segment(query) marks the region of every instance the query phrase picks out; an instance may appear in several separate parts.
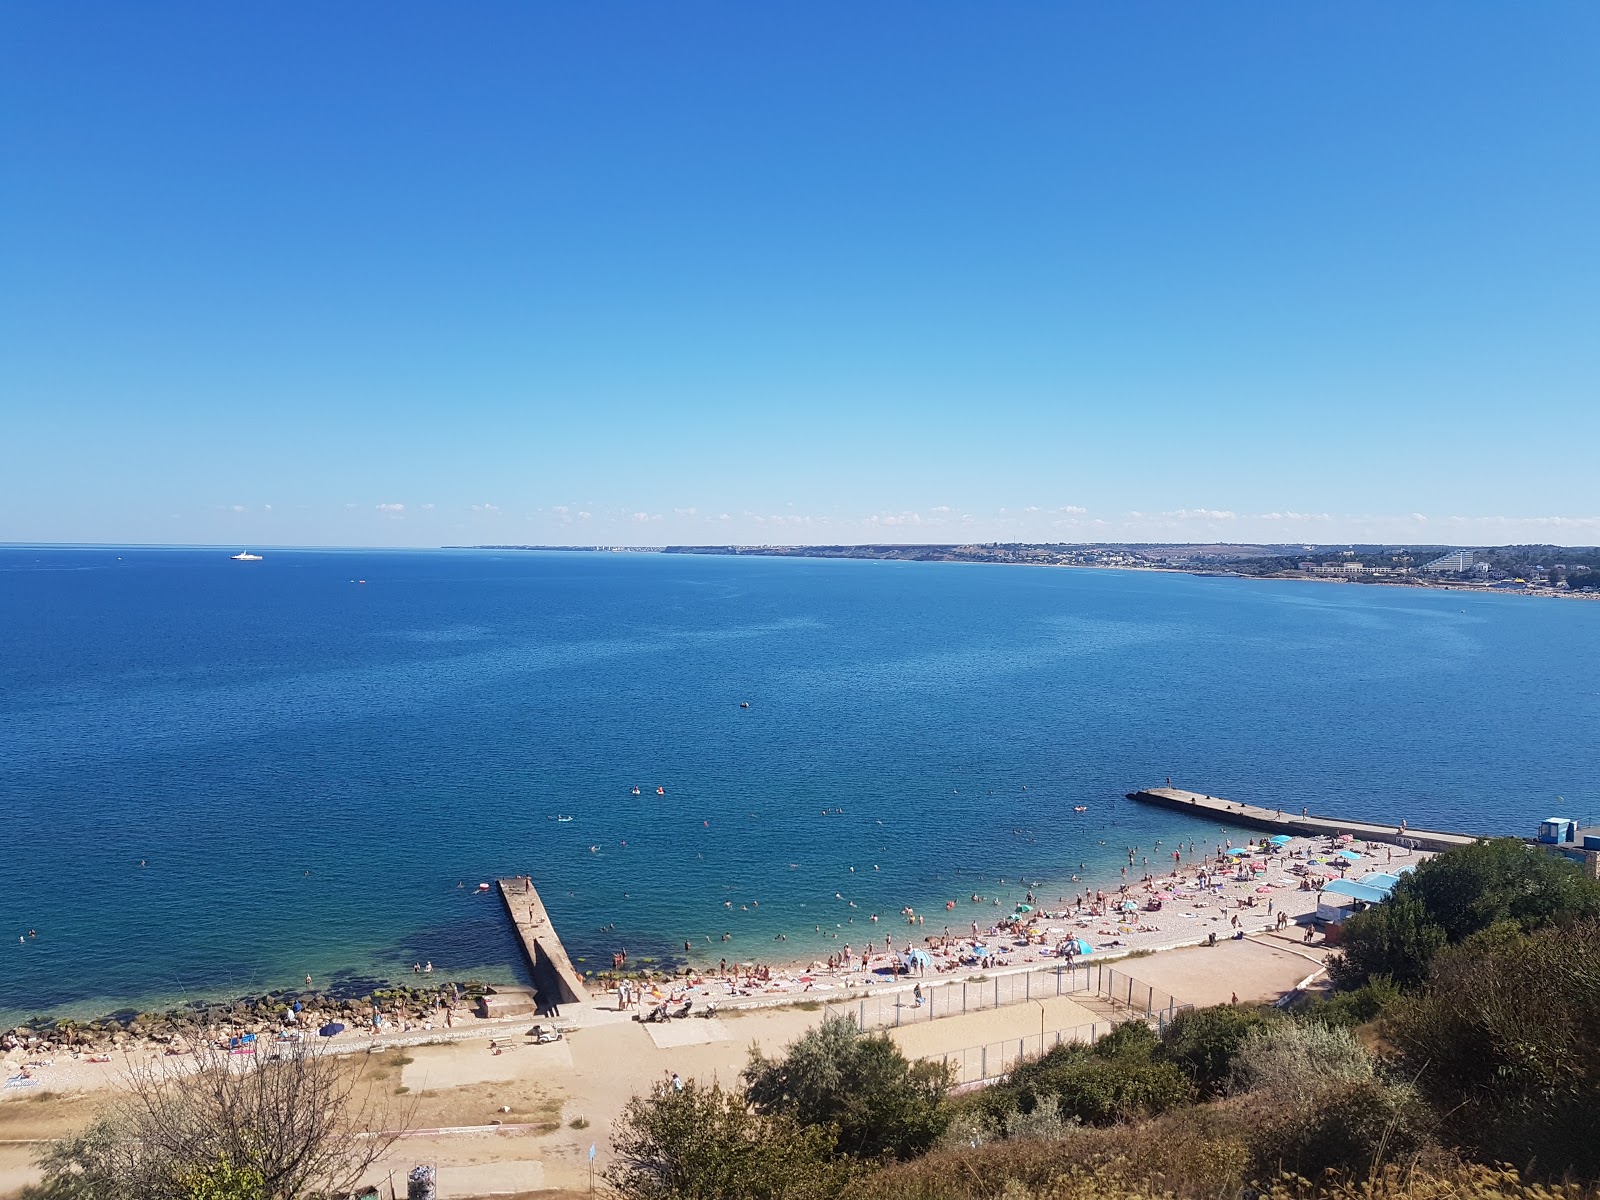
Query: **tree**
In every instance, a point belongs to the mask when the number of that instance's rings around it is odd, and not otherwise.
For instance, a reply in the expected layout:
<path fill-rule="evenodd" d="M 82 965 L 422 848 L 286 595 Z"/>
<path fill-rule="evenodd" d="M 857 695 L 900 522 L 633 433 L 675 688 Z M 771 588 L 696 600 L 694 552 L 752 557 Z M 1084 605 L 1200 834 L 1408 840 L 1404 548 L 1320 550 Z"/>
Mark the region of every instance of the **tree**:
<path fill-rule="evenodd" d="M 1334 982 L 1344 988 L 1357 987 L 1377 976 L 1385 976 L 1404 987 L 1416 986 L 1426 978 L 1432 958 L 1449 940 L 1443 928 L 1431 918 L 1425 905 L 1414 897 L 1400 895 L 1396 895 L 1351 917 L 1342 928 L 1341 952 L 1329 960 L 1328 969 Z"/>
<path fill-rule="evenodd" d="M 787 1115 L 763 1116 L 752 1112 L 742 1097 L 714 1086 L 704 1087 L 690 1080 L 680 1092 L 666 1089 L 650 1097 L 634 1097 L 625 1108 L 612 1140 L 621 1161 L 606 1171 L 606 1179 L 624 1200 L 828 1200 L 839 1195 L 859 1171 L 852 1159 L 835 1159 L 832 1130 L 824 1126 L 803 1126 Z"/>
<path fill-rule="evenodd" d="M 346 1193 L 397 1138 L 400 1121 L 361 1084 L 359 1069 L 348 1060 L 299 1044 L 264 1060 L 231 1058 L 226 1051 L 203 1045 L 191 1060 L 161 1060 L 132 1069 L 128 1099 L 101 1116 L 83 1134 L 51 1145 L 42 1158 L 46 1195 L 75 1200 L 296 1200 L 312 1191 Z"/>
<path fill-rule="evenodd" d="M 1345 922 L 1342 954 L 1329 962 L 1330 972 L 1340 986 L 1355 987 L 1378 975 L 1387 975 L 1403 987 L 1413 987 L 1426 979 L 1431 961 L 1438 950 L 1497 924 L 1508 923 L 1525 931 L 1564 921 L 1600 916 L 1600 883 L 1587 878 L 1576 865 L 1562 858 L 1533 850 L 1516 840 L 1502 837 L 1454 849 L 1425 862 L 1401 878 L 1391 897 Z"/>
<path fill-rule="evenodd" d="M 788 1047 L 782 1060 L 768 1060 L 754 1047 L 743 1075 L 748 1101 L 760 1115 L 788 1115 L 803 1126 L 834 1126 L 839 1152 L 867 1160 L 884 1156 L 911 1157 L 926 1151 L 942 1136 L 950 1117 L 942 1101 L 950 1085 L 950 1073 L 943 1064 L 908 1061 L 888 1035 L 865 1035 L 847 1018 L 828 1018 Z"/>
<path fill-rule="evenodd" d="M 1457 848 L 1419 865 L 1415 871 L 1405 874 L 1395 889 L 1395 896 L 1417 899 L 1453 944 L 1494 924 L 1508 921 L 1527 931 L 1561 920 L 1600 916 L 1600 884 L 1586 877 L 1579 867 L 1564 858 L 1535 850 L 1516 839 L 1500 838 Z"/>

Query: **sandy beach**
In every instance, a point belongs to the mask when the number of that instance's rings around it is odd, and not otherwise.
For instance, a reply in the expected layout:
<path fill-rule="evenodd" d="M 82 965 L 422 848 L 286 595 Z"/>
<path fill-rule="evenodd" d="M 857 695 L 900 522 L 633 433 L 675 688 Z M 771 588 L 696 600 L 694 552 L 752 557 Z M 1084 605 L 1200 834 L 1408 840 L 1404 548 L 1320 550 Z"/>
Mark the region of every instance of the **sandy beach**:
<path fill-rule="evenodd" d="M 590 1002 L 561 1009 L 562 1040 L 541 1046 L 526 1037 L 534 1017 L 487 1021 L 456 1013 L 451 1028 L 428 1020 L 373 1033 L 349 1030 L 326 1044 L 410 1106 L 407 1136 L 397 1143 L 383 1171 L 434 1161 L 449 1195 L 485 1195 L 587 1187 L 587 1147 L 606 1165 L 609 1128 L 630 1096 L 647 1091 L 672 1073 L 732 1082 L 753 1044 L 774 1053 L 832 1011 L 870 1012 L 869 1025 L 888 1025 L 908 1055 L 960 1062 L 963 1054 L 1027 1051 L 1127 1014 L 1091 991 L 1024 996 L 1017 981 L 1059 979 L 1057 948 L 1070 938 L 1091 948 L 1073 955 L 1078 975 L 1098 962 L 1177 1004 L 1269 1002 L 1320 974 L 1324 948 L 1320 933 L 1306 943 L 1302 923 L 1318 901 L 1309 881 L 1336 874 L 1341 860 L 1352 878 L 1421 859 L 1389 847 L 1298 838 L 1267 853 L 1260 844 L 1195 846 L 1194 857 L 1145 880 L 1142 861 L 1125 892 L 1082 886 L 1076 895 L 1038 897 L 1023 910 L 956 931 L 959 908 L 950 912 L 951 938 L 908 915 L 839 962 L 740 967 L 647 986 L 638 1000 L 624 1006 L 616 991 L 596 992 Z M 165 1060 L 181 1071 L 185 1059 L 132 1040 L 111 1055 L 31 1057 L 25 1047 L 5 1052 L 0 1095 L 0 1197 L 37 1179 L 32 1160 L 42 1140 L 82 1127 L 135 1063 Z M 639 1022 L 640 1009 L 685 1003 L 715 1016 L 657 1023 Z M 948 999 L 963 991 L 978 999 L 964 1013 Z M 910 951 L 915 970 L 898 974 Z"/>

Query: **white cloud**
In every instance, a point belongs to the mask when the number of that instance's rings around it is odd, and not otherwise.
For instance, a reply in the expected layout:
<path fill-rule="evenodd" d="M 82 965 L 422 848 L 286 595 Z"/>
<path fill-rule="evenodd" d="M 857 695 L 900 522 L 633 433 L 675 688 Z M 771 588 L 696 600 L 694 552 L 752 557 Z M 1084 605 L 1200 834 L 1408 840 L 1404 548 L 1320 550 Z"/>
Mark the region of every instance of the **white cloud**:
<path fill-rule="evenodd" d="M 725 512 L 719 515 L 717 519 L 720 521 L 727 521 L 731 520 L 731 515 Z"/>
<path fill-rule="evenodd" d="M 934 514 L 946 514 L 951 512 L 952 508 L 946 505 L 942 505 L 931 508 L 930 512 Z"/>
<path fill-rule="evenodd" d="M 1030 506 L 1024 507 L 1023 511 L 1026 513 L 1035 513 L 1041 511 L 1040 506 Z"/>
<path fill-rule="evenodd" d="M 591 519 L 592 514 L 587 511 L 581 511 L 576 514 L 578 520 L 585 521 Z"/>
<path fill-rule="evenodd" d="M 1234 511 L 1199 508 L 1200 509 L 1179 509 L 1161 514 L 1166 518 L 1179 521 L 1199 520 L 1206 521 L 1226 521 L 1236 519 L 1237 515 Z"/>
<path fill-rule="evenodd" d="M 567 515 L 570 511 L 569 506 L 563 505 L 558 505 L 553 507 L 552 511 L 561 515 Z"/>
<path fill-rule="evenodd" d="M 426 511 L 433 511 L 435 508 L 435 504 L 431 502 L 420 505 L 421 510 Z"/>
<path fill-rule="evenodd" d="M 1067 505 L 1059 508 L 1055 511 L 1063 515 L 1086 515 L 1087 509 L 1083 507 L 1074 505 Z"/>
<path fill-rule="evenodd" d="M 632 514 L 632 519 L 636 522 L 645 523 L 659 521 L 663 519 L 661 514 L 652 514 L 645 512 L 636 512 Z"/>
<path fill-rule="evenodd" d="M 919 513 L 908 511 L 898 513 L 882 514 L 874 514 L 866 518 L 864 523 L 870 526 L 879 526 L 895 528 L 902 527 L 915 527 L 923 524 L 923 518 Z"/>
<path fill-rule="evenodd" d="M 697 509 L 694 507 L 685 507 L 681 508 L 674 508 L 675 515 L 681 517 L 693 517 L 697 515 Z"/>
<path fill-rule="evenodd" d="M 263 506 L 263 511 L 268 512 L 272 511 L 273 506 L 270 503 Z"/>
<path fill-rule="evenodd" d="M 235 504 L 231 506 L 231 511 L 237 513 L 243 513 L 247 511 L 247 506 L 240 504 Z"/>
<path fill-rule="evenodd" d="M 405 510 L 405 503 L 380 503 L 376 505 L 376 509 L 381 512 L 392 515 L 401 515 Z"/>
<path fill-rule="evenodd" d="M 500 506 L 488 503 L 471 505 L 471 510 L 476 513 L 497 514 L 501 512 Z"/>

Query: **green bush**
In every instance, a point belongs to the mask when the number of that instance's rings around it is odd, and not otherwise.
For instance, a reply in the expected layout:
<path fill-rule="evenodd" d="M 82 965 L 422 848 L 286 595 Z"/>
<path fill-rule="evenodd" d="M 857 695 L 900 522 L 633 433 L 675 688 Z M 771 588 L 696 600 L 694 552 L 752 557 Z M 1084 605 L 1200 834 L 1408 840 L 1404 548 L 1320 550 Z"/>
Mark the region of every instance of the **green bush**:
<path fill-rule="evenodd" d="M 1353 1028 L 1367 1024 L 1379 1017 L 1402 996 L 1401 989 L 1389 975 L 1378 974 L 1370 977 L 1367 982 L 1352 990 L 1336 992 L 1331 995 L 1310 1000 L 1296 1012 L 1296 1018 L 1338 1027 Z"/>
<path fill-rule="evenodd" d="M 1183 1072 L 1172 1063 L 1155 1061 L 1154 1054 L 1160 1042 L 1144 1022 L 1132 1021 L 1122 1024 L 1092 1047 L 1066 1043 L 1015 1069 L 1006 1084 L 991 1089 L 986 1101 L 992 1114 L 1002 1120 L 1009 1107 L 1028 1115 L 1041 1101 L 1054 1100 L 1063 1116 L 1092 1126 L 1157 1115 L 1193 1100 L 1195 1089 Z"/>
<path fill-rule="evenodd" d="M 620 1160 L 605 1173 L 606 1180 L 621 1200 L 828 1200 L 841 1195 L 858 1170 L 850 1159 L 835 1159 L 832 1132 L 827 1127 L 803 1126 L 787 1116 L 762 1116 L 752 1112 L 741 1096 L 688 1081 L 682 1090 L 630 1099 L 616 1128 L 612 1144 Z"/>
<path fill-rule="evenodd" d="M 829 1018 L 788 1047 L 782 1060 L 768 1060 L 754 1047 L 743 1075 L 747 1099 L 759 1114 L 790 1116 L 801 1125 L 835 1127 L 839 1152 L 865 1159 L 917 1156 L 936 1143 L 944 1132 L 950 1115 L 943 1101 L 951 1076 L 943 1063 L 909 1062 L 888 1035 L 865 1035 L 848 1018 Z"/>
<path fill-rule="evenodd" d="M 1341 951 L 1327 962 L 1330 976 L 1340 988 L 1356 988 L 1381 975 L 1404 987 L 1413 987 L 1425 980 L 1432 958 L 1449 941 L 1443 928 L 1432 919 L 1426 906 L 1418 899 L 1400 894 L 1398 888 L 1392 897 L 1347 919 L 1342 926 Z"/>
<path fill-rule="evenodd" d="M 1252 1031 L 1235 1053 L 1228 1087 L 1235 1093 L 1270 1093 L 1275 1103 L 1303 1104 L 1333 1084 L 1359 1083 L 1374 1078 L 1374 1061 L 1348 1030 L 1314 1023 L 1285 1023 Z"/>
<path fill-rule="evenodd" d="M 1554 1175 L 1572 1172 L 1592 1179 L 1600 1175 L 1600 921 L 1585 921 L 1565 929 L 1547 928 L 1526 936 L 1502 926 L 1488 930 L 1439 955 L 1427 990 L 1396 1007 L 1386 1026 L 1424 1091 L 1440 1111 L 1449 1113 L 1451 1130 L 1476 1154 Z"/>
<path fill-rule="evenodd" d="M 1298 1103 L 1284 1103 L 1279 1099 L 1255 1107 L 1252 1143 L 1256 1179 L 1272 1179 L 1283 1172 L 1316 1179 L 1329 1170 L 1362 1177 L 1388 1163 L 1409 1164 L 1429 1143 L 1434 1120 L 1426 1104 L 1412 1086 L 1369 1079 L 1331 1083 Z"/>
<path fill-rule="evenodd" d="M 1600 917 L 1600 882 L 1588 878 L 1574 862 L 1532 849 L 1516 839 L 1500 838 L 1453 849 L 1424 862 L 1401 878 L 1390 898 L 1354 916 L 1343 927 L 1343 951 L 1330 962 L 1330 974 L 1341 987 L 1351 988 L 1383 974 L 1405 987 L 1415 987 L 1425 979 L 1434 955 L 1441 949 L 1501 923 L 1525 932 L 1574 920 Z"/>
<path fill-rule="evenodd" d="M 1185 1010 L 1168 1024 L 1162 1035 L 1158 1058 L 1176 1064 L 1206 1096 L 1218 1094 L 1227 1083 L 1233 1058 L 1239 1047 L 1251 1033 L 1278 1023 L 1279 1019 L 1256 1008 L 1228 1005 Z"/>

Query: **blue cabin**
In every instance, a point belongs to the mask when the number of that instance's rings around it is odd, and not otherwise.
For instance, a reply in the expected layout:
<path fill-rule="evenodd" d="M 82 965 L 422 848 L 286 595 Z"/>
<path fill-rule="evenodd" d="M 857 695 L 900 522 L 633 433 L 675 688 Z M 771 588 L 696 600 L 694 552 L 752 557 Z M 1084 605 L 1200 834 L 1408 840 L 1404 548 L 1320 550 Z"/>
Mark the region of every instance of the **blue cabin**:
<path fill-rule="evenodd" d="M 1541 822 L 1536 839 L 1539 844 L 1557 845 L 1576 841 L 1577 827 L 1576 822 L 1566 818 L 1552 817 Z"/>

